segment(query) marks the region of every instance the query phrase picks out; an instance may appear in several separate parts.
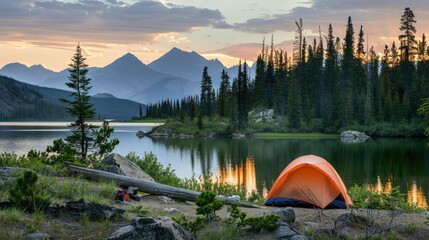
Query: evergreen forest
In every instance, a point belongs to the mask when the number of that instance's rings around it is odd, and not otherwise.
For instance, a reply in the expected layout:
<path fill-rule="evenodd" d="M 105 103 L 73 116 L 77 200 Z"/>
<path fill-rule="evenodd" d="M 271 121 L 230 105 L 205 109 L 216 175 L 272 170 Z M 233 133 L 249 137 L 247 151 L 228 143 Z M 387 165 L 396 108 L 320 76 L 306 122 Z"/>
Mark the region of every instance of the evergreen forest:
<path fill-rule="evenodd" d="M 207 74 L 207 68 L 203 69 L 201 84 L 201 95 L 191 96 L 178 100 L 169 99 L 148 105 L 146 116 L 153 118 L 187 118 L 192 120 L 197 116 L 226 118 L 233 129 L 244 130 L 249 126 L 249 112 L 264 109 L 274 109 L 275 115 L 283 117 L 281 122 L 290 132 L 319 132 L 334 133 L 346 128 L 353 127 L 361 129 L 377 126 L 381 128 L 396 128 L 400 126 L 407 129 L 405 135 L 414 135 L 412 131 L 423 133 L 421 124 L 424 118 L 417 113 L 419 108 L 429 96 L 429 50 L 425 33 L 417 40 L 416 18 L 411 8 L 406 8 L 400 19 L 398 40 L 385 44 L 382 54 L 377 53 L 367 40 L 363 26 L 354 27 L 351 16 L 347 19 L 345 36 L 335 36 L 333 27 L 329 24 L 327 34 L 322 33 L 319 27 L 319 36 L 308 40 L 304 34 L 304 22 L 301 18 L 295 22 L 296 28 L 292 54 L 274 47 L 274 39 L 271 37 L 271 44 L 262 43 L 261 51 L 256 61 L 256 73 L 253 79 L 249 78 L 246 61 L 239 63 L 238 76 L 229 76 L 225 70 L 221 76 L 219 89 L 214 89 L 211 76 Z"/>

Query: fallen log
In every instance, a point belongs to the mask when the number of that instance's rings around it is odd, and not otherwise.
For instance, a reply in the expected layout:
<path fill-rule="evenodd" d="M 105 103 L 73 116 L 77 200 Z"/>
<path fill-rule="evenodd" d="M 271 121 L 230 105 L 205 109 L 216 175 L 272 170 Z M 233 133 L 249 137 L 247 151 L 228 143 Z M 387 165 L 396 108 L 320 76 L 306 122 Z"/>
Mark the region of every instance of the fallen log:
<path fill-rule="evenodd" d="M 112 173 L 84 167 L 65 162 L 66 167 L 71 170 L 78 173 L 82 174 L 88 177 L 99 179 L 104 179 L 114 181 L 121 185 L 129 187 L 129 186 L 136 187 L 141 191 L 147 193 L 155 195 L 163 196 L 195 202 L 197 198 L 201 193 L 199 192 L 181 188 L 169 186 L 167 185 L 145 180 L 116 174 Z M 254 208 L 258 208 L 258 206 L 226 197 L 222 196 L 216 196 L 216 200 L 221 200 L 228 204 L 235 203 L 239 206 L 244 207 Z"/>

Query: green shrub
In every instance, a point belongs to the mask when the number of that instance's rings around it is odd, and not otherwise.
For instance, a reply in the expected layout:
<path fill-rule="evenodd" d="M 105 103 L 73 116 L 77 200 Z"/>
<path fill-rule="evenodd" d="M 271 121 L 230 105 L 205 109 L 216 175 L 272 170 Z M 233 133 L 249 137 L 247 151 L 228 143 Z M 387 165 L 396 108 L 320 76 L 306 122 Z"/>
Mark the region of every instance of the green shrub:
<path fill-rule="evenodd" d="M 196 213 L 204 216 L 207 222 L 209 222 L 217 218 L 216 211 L 221 209 L 223 207 L 224 203 L 223 201 L 217 200 L 215 199 L 216 195 L 215 193 L 208 191 L 204 192 L 203 192 L 197 197 L 196 201 L 196 205 L 199 207 L 196 209 Z"/>
<path fill-rule="evenodd" d="M 0 167 L 14 167 L 25 168 L 30 169 L 40 174 L 49 175 L 65 175 L 67 169 L 63 165 L 59 164 L 55 164 L 51 159 L 46 156 L 46 152 L 42 152 L 34 150 L 30 150 L 26 155 L 18 155 L 14 153 L 0 153 Z"/>
<path fill-rule="evenodd" d="M 197 180 L 194 176 L 189 179 L 182 180 L 182 187 L 187 189 L 201 192 L 206 191 L 210 191 L 218 195 L 230 196 L 234 195 L 238 195 L 241 199 L 245 199 L 247 192 L 246 188 L 242 186 L 225 183 L 221 183 L 218 179 L 214 180 L 215 179 L 211 173 L 207 175 L 201 175 Z"/>
<path fill-rule="evenodd" d="M 411 235 L 415 233 L 416 232 L 418 228 L 416 224 L 414 223 L 409 223 L 405 225 L 401 231 L 400 229 L 400 233 L 405 234 Z"/>
<path fill-rule="evenodd" d="M 232 203 L 230 207 L 228 207 L 229 219 L 227 219 L 227 222 L 232 222 L 236 224 L 237 228 L 240 228 L 247 225 L 250 226 L 253 231 L 257 232 L 261 232 L 265 230 L 268 231 L 272 231 L 276 229 L 277 227 L 277 222 L 280 217 L 279 215 L 273 214 L 267 215 L 260 217 L 256 217 L 246 218 L 246 213 L 238 209 L 237 205 L 236 203 Z"/>
<path fill-rule="evenodd" d="M 190 232 L 196 238 L 197 238 L 197 234 L 199 230 L 203 229 L 205 226 L 205 218 L 199 216 L 193 221 L 191 221 L 184 216 L 179 217 L 181 218 L 172 218 L 172 219 L 184 228 Z"/>
<path fill-rule="evenodd" d="M 350 187 L 348 193 L 353 202 L 353 208 L 383 209 L 388 210 L 393 210 L 400 209 L 405 212 L 417 212 L 422 210 L 410 205 L 406 201 L 405 194 L 401 194 L 398 185 L 397 187 L 393 187 L 389 193 L 376 193 L 371 191 L 364 185 L 360 186 L 355 184 L 354 186 Z"/>
<path fill-rule="evenodd" d="M 239 210 L 239 209 L 236 203 L 232 203 L 231 206 L 229 206 L 227 210 L 228 214 L 228 218 L 227 221 L 231 221 L 236 224 L 239 228 L 243 226 L 245 223 L 246 216 L 247 216 L 245 212 Z"/>
<path fill-rule="evenodd" d="M 50 204 L 50 200 L 48 197 L 40 195 L 40 191 L 39 186 L 36 185 L 38 178 L 37 174 L 32 171 L 25 171 L 22 176 L 18 177 L 16 181 L 16 187 L 10 190 L 10 200 L 12 204 L 16 207 L 32 212 L 41 210 L 42 211 L 47 208 Z"/>
<path fill-rule="evenodd" d="M 140 205 L 133 205 L 131 208 L 131 212 L 136 213 L 138 217 L 144 217 L 149 215 L 150 211 L 151 210 L 147 207 Z"/>
<path fill-rule="evenodd" d="M 146 155 L 142 158 L 137 156 L 133 151 L 126 156 L 127 159 L 136 164 L 144 171 L 152 177 L 156 182 L 172 186 L 176 186 L 178 187 L 182 186 L 181 179 L 175 174 L 175 170 L 171 168 L 171 164 L 165 167 L 159 162 L 157 158 L 152 152 L 144 154 Z"/>
<path fill-rule="evenodd" d="M 256 217 L 246 218 L 244 222 L 244 225 L 248 225 L 252 227 L 253 230 L 257 232 L 268 231 L 274 231 L 277 227 L 277 221 L 279 220 L 280 216 L 275 214 L 269 214 L 271 215 L 267 215 L 260 217 Z"/>

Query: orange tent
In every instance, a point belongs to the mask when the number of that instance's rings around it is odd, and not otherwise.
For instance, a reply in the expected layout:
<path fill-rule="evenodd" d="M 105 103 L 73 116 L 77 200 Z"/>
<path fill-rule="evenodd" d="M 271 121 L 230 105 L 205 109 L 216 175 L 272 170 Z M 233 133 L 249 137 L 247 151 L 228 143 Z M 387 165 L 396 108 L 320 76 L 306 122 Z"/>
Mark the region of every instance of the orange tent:
<path fill-rule="evenodd" d="M 332 202 L 337 199 L 341 199 L 345 203 L 345 207 L 353 203 L 347 193 L 347 190 L 341 178 L 329 162 L 322 158 L 314 155 L 306 155 L 293 160 L 281 173 L 273 185 L 267 197 L 266 205 L 273 205 L 273 201 L 284 199 L 290 199 L 304 202 L 324 209 Z"/>

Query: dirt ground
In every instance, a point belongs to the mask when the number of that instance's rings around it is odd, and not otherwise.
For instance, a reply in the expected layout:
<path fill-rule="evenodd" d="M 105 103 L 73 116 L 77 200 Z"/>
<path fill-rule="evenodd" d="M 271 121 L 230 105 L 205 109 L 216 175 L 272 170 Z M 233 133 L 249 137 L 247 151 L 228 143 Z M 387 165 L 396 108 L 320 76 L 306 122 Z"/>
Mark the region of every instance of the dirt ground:
<path fill-rule="evenodd" d="M 300 208 L 294 208 L 296 219 L 294 223 L 289 224 L 292 228 L 302 234 L 310 235 L 313 238 L 323 235 L 331 239 L 340 239 L 344 238 L 355 239 L 369 236 L 385 238 L 386 234 L 394 235 L 396 239 L 429 239 L 429 215 L 418 213 L 405 213 L 395 212 L 393 216 L 391 211 L 381 210 L 368 210 L 362 209 L 358 210 L 344 209 L 333 209 L 327 210 Z M 149 207 L 161 215 L 164 213 L 171 216 L 183 214 L 189 217 L 195 217 L 195 214 L 197 206 L 192 202 L 182 202 L 178 201 L 170 202 L 164 202 L 157 196 L 149 195 L 142 198 L 140 202 L 131 203 Z M 359 223 L 335 227 L 335 221 L 340 215 L 353 212 L 356 216 L 361 216 L 365 220 Z M 245 211 L 248 217 L 259 216 L 278 208 L 262 206 L 258 208 L 246 208 L 240 207 L 240 210 Z M 276 239 L 274 233 L 269 234 L 265 233 L 264 235 L 258 235 L 253 239 Z M 227 207 L 225 206 L 216 213 L 224 220 L 227 216 Z M 120 203 L 119 207 L 129 208 L 132 205 Z M 170 211 L 174 213 L 167 213 Z M 178 210 L 172 210 L 173 208 Z"/>
<path fill-rule="evenodd" d="M 391 212 L 383 210 L 329 210 L 293 208 L 296 216 L 295 222 L 288 224 L 292 229 L 313 239 L 364 239 L 371 236 L 377 239 L 429 239 L 429 215 L 417 213 L 398 213 L 392 217 Z M 125 214 L 127 219 L 113 221 L 93 222 L 83 218 L 71 218 L 66 216 L 58 218 L 40 217 L 40 220 L 34 219 L 26 223 L 18 223 L 12 226 L 5 226 L 0 223 L 0 239 L 20 239 L 32 229 L 50 234 L 55 239 L 104 239 L 116 230 L 125 225 L 129 224 L 130 219 L 141 216 L 161 216 L 178 217 L 182 215 L 192 218 L 196 216 L 196 206 L 194 202 L 182 201 L 164 201 L 158 196 L 148 195 L 141 198 L 140 202 L 130 201 L 126 203 L 118 201 L 113 206 L 127 211 Z M 239 208 L 246 213 L 248 217 L 259 216 L 278 208 L 262 206 L 257 208 Z M 263 239 L 272 240 L 277 239 L 274 232 L 265 232 L 256 234 L 252 233 L 241 236 L 239 238 L 252 240 Z M 357 222 L 335 226 L 335 221 L 340 215 L 353 212 L 362 218 L 355 217 Z M 227 216 L 227 205 L 216 213 L 224 220 Z M 212 224 L 207 228 L 216 231 L 216 224 Z M 136 212 L 135 209 L 141 209 L 141 212 Z"/>

